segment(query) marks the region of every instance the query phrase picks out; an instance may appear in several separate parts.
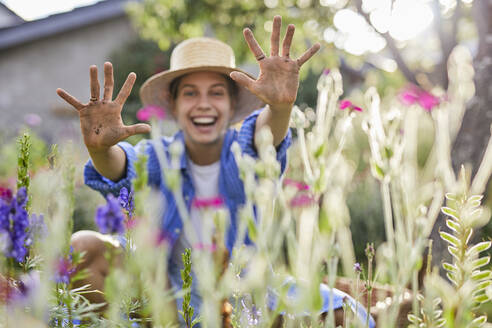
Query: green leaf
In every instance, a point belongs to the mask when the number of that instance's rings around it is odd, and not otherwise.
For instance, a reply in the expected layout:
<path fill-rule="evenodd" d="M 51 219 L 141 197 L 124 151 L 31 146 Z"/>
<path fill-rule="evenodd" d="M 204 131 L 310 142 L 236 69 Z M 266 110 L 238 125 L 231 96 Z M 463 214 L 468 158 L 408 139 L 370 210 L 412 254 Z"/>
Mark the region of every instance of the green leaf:
<path fill-rule="evenodd" d="M 486 288 L 492 284 L 492 281 L 489 280 L 481 282 L 478 284 L 477 285 L 474 290 L 477 292 L 482 290 Z"/>
<path fill-rule="evenodd" d="M 443 327 L 446 323 L 446 319 L 442 318 L 436 321 L 437 328 L 438 327 Z"/>
<path fill-rule="evenodd" d="M 459 198 L 458 197 L 456 194 L 452 193 L 446 193 L 445 198 L 446 196 L 446 199 L 455 201 Z"/>
<path fill-rule="evenodd" d="M 485 279 L 489 279 L 491 274 L 491 271 L 489 270 L 485 270 L 483 271 L 476 271 L 472 273 L 472 280 L 476 281 L 480 281 Z"/>
<path fill-rule="evenodd" d="M 250 238 L 253 242 L 256 242 L 257 236 L 257 229 L 256 224 L 253 218 L 249 217 L 251 218 L 248 218 L 248 234 Z"/>
<path fill-rule="evenodd" d="M 314 154 L 315 159 L 316 158 L 319 158 L 323 153 L 325 148 L 325 144 L 324 143 L 320 145 L 316 150 Z"/>
<path fill-rule="evenodd" d="M 416 316 L 412 314 L 408 314 L 407 317 L 409 322 L 416 324 L 414 325 L 418 325 L 421 321 L 421 319 Z"/>
<path fill-rule="evenodd" d="M 476 270 L 483 266 L 488 264 L 490 261 L 490 257 L 484 257 L 473 261 L 472 264 L 472 270 Z"/>
<path fill-rule="evenodd" d="M 481 201 L 483 199 L 483 195 L 472 195 L 474 196 L 470 196 L 468 199 L 468 201 Z"/>
<path fill-rule="evenodd" d="M 482 316 L 475 318 L 471 323 L 472 327 L 474 325 L 482 325 L 487 322 L 487 317 L 486 315 L 482 315 Z"/>
<path fill-rule="evenodd" d="M 448 233 L 441 231 L 440 234 L 441 238 L 449 243 L 453 246 L 458 248 L 461 244 L 459 239 Z"/>
<path fill-rule="evenodd" d="M 489 299 L 489 297 L 485 294 L 481 294 L 474 297 L 474 302 L 480 304 L 488 301 Z"/>
<path fill-rule="evenodd" d="M 384 170 L 374 161 L 372 161 L 371 164 L 371 169 L 372 173 L 376 179 L 383 180 L 385 175 Z"/>
<path fill-rule="evenodd" d="M 458 286 L 458 281 L 457 283 L 455 274 L 451 273 L 452 272 L 447 272 L 446 275 L 448 279 L 451 282 L 456 286 Z"/>
<path fill-rule="evenodd" d="M 459 261 L 461 260 L 459 256 L 458 248 L 452 246 L 448 246 L 448 251 L 455 259 Z"/>
<path fill-rule="evenodd" d="M 443 213 L 451 217 L 457 221 L 459 221 L 459 215 L 457 211 L 451 208 L 447 207 L 442 207 L 441 209 Z"/>
<path fill-rule="evenodd" d="M 447 221 L 446 219 L 446 224 L 449 228 L 455 232 L 459 232 L 461 230 L 461 226 L 459 222 L 448 219 Z"/>
<path fill-rule="evenodd" d="M 458 268 L 454 265 L 446 262 L 445 261 L 442 265 L 444 269 L 452 273 L 456 273 L 457 269 Z"/>
<path fill-rule="evenodd" d="M 481 242 L 475 245 L 469 249 L 465 252 L 466 257 L 473 257 L 483 251 L 488 250 L 491 246 L 492 243 L 489 241 L 485 241 L 487 242 Z"/>

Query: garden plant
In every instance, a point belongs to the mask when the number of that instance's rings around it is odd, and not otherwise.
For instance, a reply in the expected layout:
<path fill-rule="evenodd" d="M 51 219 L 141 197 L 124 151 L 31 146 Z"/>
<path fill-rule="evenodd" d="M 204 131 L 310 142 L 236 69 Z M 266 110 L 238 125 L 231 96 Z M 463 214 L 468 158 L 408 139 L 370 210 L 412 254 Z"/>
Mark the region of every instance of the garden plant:
<path fill-rule="evenodd" d="M 121 252 L 108 251 L 105 256 L 114 265 L 105 281 L 104 295 L 106 303 L 91 304 L 86 297 L 91 286 L 77 284 L 88 272 L 75 270 L 85 256 L 70 249 L 70 237 L 73 231 L 77 164 L 71 161 L 73 148 L 62 146 L 50 153 L 43 170 L 30 174 L 30 136 L 26 133 L 18 139 L 17 183 L 1 185 L 0 194 L 0 327 L 174 327 L 177 316 L 181 316 L 188 327 L 194 327 L 193 310 L 190 304 L 191 269 L 199 275 L 198 288 L 203 301 L 198 321 L 204 327 L 335 327 L 333 310 L 320 316 L 322 301 L 319 290 L 321 281 L 334 288 L 343 276 L 350 280 L 348 291 L 359 303 L 343 305 L 345 327 L 368 327 L 369 320 L 359 320 L 357 307 L 365 305 L 377 320 L 377 327 L 479 327 L 487 325 L 487 317 L 481 306 L 492 298 L 490 259 L 485 253 L 490 247 L 490 241 L 476 241 L 475 231 L 490 220 L 490 211 L 480 203 L 492 170 L 492 147 L 490 142 L 474 180 L 470 179 L 470 168 L 464 165 L 457 177 L 450 164 L 451 144 L 457 134 L 468 101 L 474 93 L 472 58 L 464 48 L 456 47 L 449 58 L 449 89 L 425 91 L 411 85 L 400 92 L 381 99 L 374 87 L 364 91 L 364 100 L 357 104 L 352 100 L 342 99 L 342 76 L 337 69 L 325 70 L 319 78 L 317 108 L 303 110 L 294 106 L 290 124 L 297 137 L 289 152 L 289 164 L 283 178 L 279 181 L 280 166 L 276 159 L 270 130 L 266 129 L 257 134 L 259 160 L 241 153 L 238 145 L 232 146 L 248 200 L 239 212 L 238 241 L 248 233 L 255 246 L 238 243 L 229 255 L 223 241 L 230 218 L 221 201 L 194 200 L 194 206 L 201 211 L 205 221 L 216 226 L 208 244 L 183 253 L 182 290 L 178 291 L 184 300 L 182 309 L 175 313 L 166 275 L 168 246 L 160 227 L 159 197 L 147 186 L 146 157 L 141 153 L 135 166 L 136 174 L 131 190 L 121 189 L 119 195 L 110 195 L 94 214 L 100 232 L 114 236 L 125 236 L 126 246 Z M 346 197 L 355 184 L 354 177 L 357 167 L 354 152 L 360 126 L 368 141 L 370 171 L 379 184 L 384 215 L 385 241 L 379 245 L 367 244 L 365 261 L 356 262 Z M 183 150 L 180 144 L 171 145 L 172 158 L 168 162 L 163 153 L 157 153 L 165 182 L 173 192 L 181 217 L 188 218 L 177 163 Z M 447 242 L 450 259 L 441 264 L 447 277 L 439 275 L 439 268 L 429 266 L 432 249 L 429 237 L 440 211 L 447 216 L 446 225 L 441 227 L 440 237 Z M 140 114 L 151 121 L 153 140 L 169 129 L 154 109 L 144 108 Z M 429 150 L 421 152 L 423 128 L 432 131 Z M 410 313 L 401 310 L 405 303 L 410 304 Z M 382 284 L 389 293 L 381 297 Z M 108 237 L 108 245 L 116 239 Z"/>

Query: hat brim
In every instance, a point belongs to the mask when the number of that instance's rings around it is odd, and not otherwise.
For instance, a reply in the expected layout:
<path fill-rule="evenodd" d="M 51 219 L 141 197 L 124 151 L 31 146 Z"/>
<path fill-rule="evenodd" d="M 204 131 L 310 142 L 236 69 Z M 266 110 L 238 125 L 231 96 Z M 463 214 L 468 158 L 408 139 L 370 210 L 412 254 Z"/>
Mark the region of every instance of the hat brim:
<path fill-rule="evenodd" d="M 234 71 L 241 72 L 254 79 L 251 75 L 241 69 L 221 66 L 200 66 L 198 67 L 189 67 L 184 69 L 170 70 L 158 73 L 152 76 L 145 81 L 140 90 L 140 97 L 144 105 L 156 105 L 162 108 L 166 111 L 167 117 L 173 117 L 170 111 L 171 106 L 170 101 L 171 97 L 169 87 L 173 80 L 181 76 L 191 73 L 201 71 L 208 71 L 215 72 L 227 75 Z M 255 110 L 264 106 L 264 102 L 262 101 L 248 90 L 237 83 L 238 89 L 238 96 L 236 100 L 233 117 L 230 124 L 234 124 L 240 122 Z"/>

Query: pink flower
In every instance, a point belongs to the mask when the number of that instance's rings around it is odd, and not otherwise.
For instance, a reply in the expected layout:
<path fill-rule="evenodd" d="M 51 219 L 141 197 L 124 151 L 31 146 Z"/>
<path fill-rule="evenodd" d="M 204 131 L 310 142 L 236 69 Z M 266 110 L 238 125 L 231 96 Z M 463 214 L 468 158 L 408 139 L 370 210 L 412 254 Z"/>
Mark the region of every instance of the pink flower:
<path fill-rule="evenodd" d="M 201 250 L 205 251 L 214 252 L 216 251 L 217 247 L 215 243 L 211 244 L 199 243 L 197 243 L 193 245 L 193 248 L 197 250 Z"/>
<path fill-rule="evenodd" d="M 130 230 L 136 227 L 137 224 L 137 220 L 133 218 L 127 218 L 127 220 L 125 220 L 124 224 L 126 229 L 129 230 Z"/>
<path fill-rule="evenodd" d="M 297 195 L 291 199 L 290 204 L 291 207 L 306 207 L 311 205 L 315 203 L 316 201 L 315 197 L 312 195 L 304 193 Z"/>
<path fill-rule="evenodd" d="M 431 111 L 435 106 L 439 105 L 440 101 L 439 98 L 413 84 L 409 84 L 408 86 L 403 89 L 399 95 L 400 101 L 405 105 L 409 106 L 417 103 L 423 108 L 427 111 Z"/>
<path fill-rule="evenodd" d="M 222 198 L 220 197 L 215 197 L 213 198 L 194 198 L 192 202 L 192 207 L 199 209 L 203 209 L 211 207 L 215 208 L 219 208 L 223 207 L 224 202 Z"/>
<path fill-rule="evenodd" d="M 347 100 L 342 100 L 339 105 L 339 107 L 342 111 L 343 110 L 351 106 L 352 106 L 352 105 L 351 101 Z"/>
<path fill-rule="evenodd" d="M 340 110 L 345 110 L 343 109 L 349 108 L 349 110 L 353 110 L 357 111 L 362 112 L 362 108 L 359 107 L 354 105 L 350 100 L 342 100 L 341 102 L 340 100 L 339 106 Z"/>
<path fill-rule="evenodd" d="M 309 190 L 309 185 L 306 184 L 302 182 L 291 179 L 286 178 L 285 180 L 284 178 L 284 185 L 290 185 L 295 187 L 300 191 L 305 190 Z"/>
<path fill-rule="evenodd" d="M 154 117 L 158 119 L 159 120 L 164 120 L 166 116 L 166 113 L 164 109 L 158 106 L 154 105 L 149 105 L 142 108 L 138 110 L 136 115 L 138 120 L 143 121 L 148 121 L 152 118 Z"/>
<path fill-rule="evenodd" d="M 8 188 L 0 187 L 0 199 L 2 199 L 8 203 L 10 203 L 13 197 L 13 195 L 12 190 L 11 190 Z"/>
<path fill-rule="evenodd" d="M 329 68 L 325 68 L 323 71 L 323 75 L 328 75 L 330 73 L 330 69 Z"/>

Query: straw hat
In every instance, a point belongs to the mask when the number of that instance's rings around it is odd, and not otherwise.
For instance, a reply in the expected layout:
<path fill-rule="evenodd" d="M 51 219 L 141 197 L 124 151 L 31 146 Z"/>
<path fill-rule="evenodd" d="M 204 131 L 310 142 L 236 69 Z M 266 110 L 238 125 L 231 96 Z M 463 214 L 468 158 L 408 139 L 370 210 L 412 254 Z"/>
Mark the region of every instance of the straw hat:
<path fill-rule="evenodd" d="M 170 101 L 171 97 L 169 87 L 171 83 L 174 79 L 189 73 L 200 71 L 210 71 L 224 74 L 228 76 L 233 71 L 241 72 L 253 78 L 251 75 L 235 67 L 235 58 L 232 48 L 226 44 L 218 40 L 204 37 L 198 37 L 185 40 L 176 46 L 171 55 L 169 70 L 154 75 L 147 79 L 140 90 L 140 96 L 144 105 L 156 105 L 162 107 L 167 113 L 170 108 Z M 243 119 L 254 110 L 263 106 L 263 102 L 248 90 L 238 84 L 238 97 L 236 101 L 235 111 L 232 119 L 231 124 L 237 123 Z"/>

